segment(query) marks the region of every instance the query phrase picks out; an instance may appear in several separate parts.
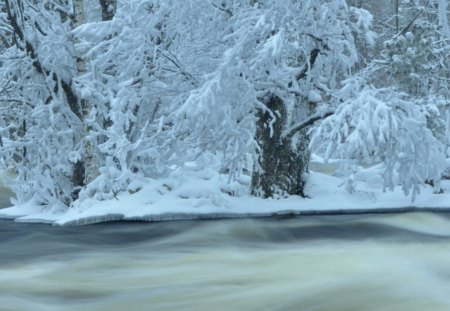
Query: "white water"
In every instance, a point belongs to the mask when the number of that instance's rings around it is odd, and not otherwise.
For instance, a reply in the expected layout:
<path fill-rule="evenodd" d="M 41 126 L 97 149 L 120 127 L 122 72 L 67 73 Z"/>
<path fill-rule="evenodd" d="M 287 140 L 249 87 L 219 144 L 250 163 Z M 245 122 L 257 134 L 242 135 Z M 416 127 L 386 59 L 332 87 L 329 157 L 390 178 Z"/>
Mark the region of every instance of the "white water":
<path fill-rule="evenodd" d="M 114 223 L 90 226 L 61 228 L 44 225 L 17 224 L 10 221 L 0 221 L 0 310 L 96 310 L 315 310 L 345 311 L 358 310 L 450 310 L 450 217 L 446 215 L 412 213 L 397 215 L 294 218 L 290 219 L 147 223 Z"/>

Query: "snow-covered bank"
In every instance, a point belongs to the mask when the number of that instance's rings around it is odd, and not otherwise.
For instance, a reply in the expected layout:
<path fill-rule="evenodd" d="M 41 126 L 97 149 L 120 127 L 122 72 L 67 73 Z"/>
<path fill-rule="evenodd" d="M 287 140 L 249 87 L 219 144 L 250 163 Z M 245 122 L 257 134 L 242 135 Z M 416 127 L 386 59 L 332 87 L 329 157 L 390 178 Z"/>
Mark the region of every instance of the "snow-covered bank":
<path fill-rule="evenodd" d="M 14 219 L 21 222 L 41 222 L 62 225 L 86 224 L 119 220 L 138 220 L 149 221 L 246 217 L 258 217 L 278 215 L 304 215 L 418 211 L 450 211 L 450 181 L 444 181 L 442 185 L 444 194 L 434 194 L 432 187 L 426 186 L 413 203 L 410 197 L 406 197 L 399 187 L 392 192 L 383 192 L 376 182 L 369 178 L 364 181 L 357 181 L 356 191 L 350 194 L 341 186 L 342 182 L 339 178 L 316 172 L 311 172 L 306 190 L 310 198 L 292 197 L 277 199 L 262 199 L 250 196 L 245 192 L 251 179 L 247 175 L 229 185 L 227 175 L 220 175 L 212 170 L 198 170 L 192 169 L 175 171 L 169 178 L 151 181 L 147 184 L 118 195 L 116 199 L 105 201 L 88 200 L 66 211 L 56 211 L 49 207 L 36 206 L 31 203 L 0 210 L 0 217 Z"/>

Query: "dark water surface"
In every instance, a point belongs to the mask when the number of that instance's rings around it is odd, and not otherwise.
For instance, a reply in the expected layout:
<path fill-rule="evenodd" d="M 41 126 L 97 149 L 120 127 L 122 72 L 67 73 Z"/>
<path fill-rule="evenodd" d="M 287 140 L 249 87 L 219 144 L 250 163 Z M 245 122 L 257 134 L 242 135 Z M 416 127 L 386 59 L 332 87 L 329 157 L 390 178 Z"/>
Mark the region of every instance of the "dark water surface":
<path fill-rule="evenodd" d="M 450 310 L 450 214 L 410 213 L 406 214 L 343 216 L 313 216 L 284 219 L 255 219 L 145 223 L 111 223 L 74 227 L 59 227 L 37 224 L 23 224 L 0 219 L 0 310 L 240 310 Z"/>

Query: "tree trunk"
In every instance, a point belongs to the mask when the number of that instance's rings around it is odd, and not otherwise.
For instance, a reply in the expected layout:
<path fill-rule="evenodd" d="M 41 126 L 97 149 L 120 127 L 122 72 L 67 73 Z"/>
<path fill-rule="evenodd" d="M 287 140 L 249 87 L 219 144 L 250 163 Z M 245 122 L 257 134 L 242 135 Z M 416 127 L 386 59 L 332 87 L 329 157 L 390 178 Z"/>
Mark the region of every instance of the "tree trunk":
<path fill-rule="evenodd" d="M 84 172 L 85 173 L 81 174 L 81 167 L 78 171 L 78 176 L 83 178 L 83 184 L 86 185 L 92 181 L 99 175 L 95 157 L 95 149 L 88 137 L 91 127 L 87 125 L 86 119 L 88 119 L 90 112 L 90 107 L 89 103 L 87 99 L 80 96 L 79 101 L 82 108 L 83 134 L 84 156 Z M 77 27 L 85 23 L 85 18 L 83 0 L 73 0 L 74 12 L 73 20 L 74 27 Z M 77 57 L 77 67 L 78 75 L 82 75 L 86 72 L 85 63 L 81 57 Z"/>
<path fill-rule="evenodd" d="M 113 16 L 114 17 L 116 6 L 116 0 L 99 0 L 101 6 L 102 12 L 102 19 L 103 21 L 107 21 L 112 20 Z"/>
<path fill-rule="evenodd" d="M 258 162 L 252 176 L 251 190 L 252 195 L 259 196 L 264 198 L 291 195 L 299 195 L 304 197 L 305 174 L 308 170 L 310 154 L 308 149 L 309 139 L 307 133 L 307 129 L 301 131 L 293 137 L 298 140 L 299 144 L 293 144 L 291 138 L 282 138 L 282 134 L 287 120 L 287 112 L 284 103 L 279 97 L 272 95 L 266 104 L 268 109 L 275 115 L 276 119 L 274 120 L 269 112 L 260 110 L 258 113 L 259 118 L 257 122 L 256 137 L 260 150 Z"/>
<path fill-rule="evenodd" d="M 99 174 L 97 162 L 95 155 L 95 147 L 92 142 L 88 138 L 89 132 L 93 129 L 87 123 L 86 121 L 89 117 L 92 107 L 87 99 L 81 97 L 79 100 L 83 111 L 82 115 L 84 130 L 84 172 L 83 176 L 84 180 L 84 185 L 86 185 L 93 181 Z M 99 0 L 102 11 L 102 21 L 107 21 L 112 20 L 115 12 L 116 0 Z M 74 12 L 73 22 L 75 27 L 82 25 L 85 21 L 83 0 L 73 0 Z M 85 63 L 81 57 L 77 57 L 77 64 L 78 74 L 80 75 L 86 72 Z"/>

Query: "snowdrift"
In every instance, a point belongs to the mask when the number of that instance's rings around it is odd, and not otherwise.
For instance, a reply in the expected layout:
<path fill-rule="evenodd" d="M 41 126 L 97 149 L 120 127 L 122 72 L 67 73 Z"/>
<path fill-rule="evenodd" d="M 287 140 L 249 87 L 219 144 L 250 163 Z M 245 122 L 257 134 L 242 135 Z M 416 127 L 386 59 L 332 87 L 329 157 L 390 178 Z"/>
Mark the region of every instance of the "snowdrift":
<path fill-rule="evenodd" d="M 450 211 L 450 181 L 444 181 L 442 185 L 444 194 L 434 194 L 432 187 L 426 186 L 413 203 L 410 197 L 406 197 L 399 187 L 392 192 L 383 192 L 380 181 L 373 172 L 377 167 L 361 171 L 356 179 L 356 191 L 349 193 L 345 190 L 342 179 L 329 175 L 338 167 L 332 163 L 323 166 L 313 162 L 312 168 L 324 171 L 329 174 L 311 171 L 306 189 L 309 198 L 294 196 L 276 199 L 262 199 L 250 196 L 248 190 L 251 176 L 243 176 L 236 181 L 229 183 L 227 175 L 222 175 L 211 169 L 199 169 L 192 167 L 175 170 L 168 178 L 157 180 L 149 180 L 147 184 L 142 184 L 134 189 L 130 188 L 128 192 L 119 194 L 116 198 L 106 201 L 87 200 L 67 210 L 55 210 L 50 207 L 37 206 L 30 202 L 0 210 L 0 218 L 7 218 L 22 222 L 38 222 L 59 225 L 75 225 L 90 224 L 108 221 L 155 221 L 252 217 L 335 214 L 422 211 Z"/>

